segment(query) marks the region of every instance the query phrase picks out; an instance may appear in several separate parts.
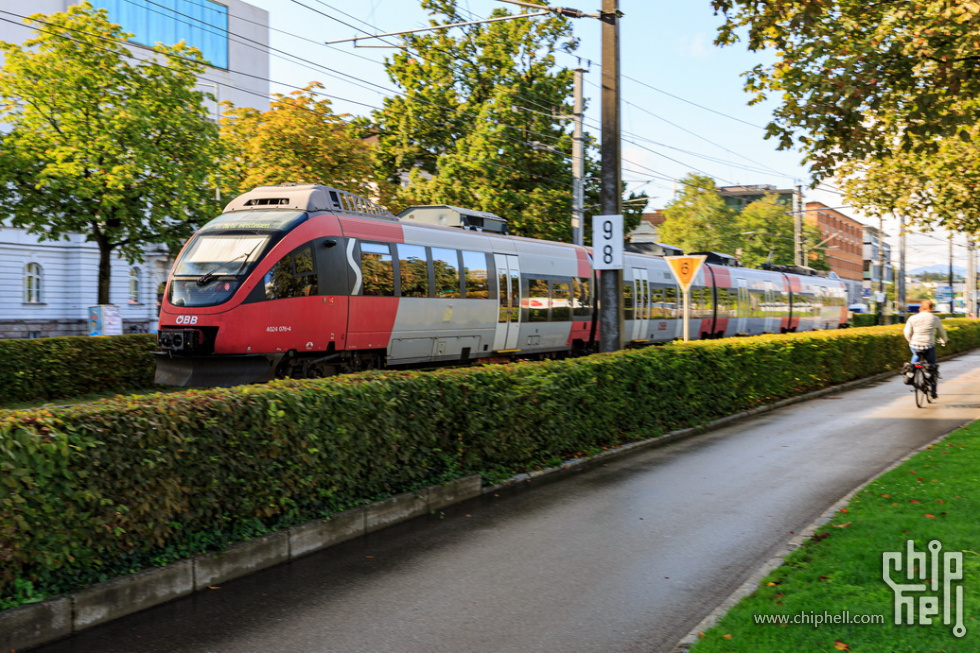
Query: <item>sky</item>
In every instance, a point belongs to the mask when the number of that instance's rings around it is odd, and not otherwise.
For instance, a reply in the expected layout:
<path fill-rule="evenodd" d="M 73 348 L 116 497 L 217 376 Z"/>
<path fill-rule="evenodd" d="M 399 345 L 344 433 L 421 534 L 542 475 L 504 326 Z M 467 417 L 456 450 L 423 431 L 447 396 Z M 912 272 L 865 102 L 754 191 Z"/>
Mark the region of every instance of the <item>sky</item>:
<path fill-rule="evenodd" d="M 743 72 L 770 60 L 771 54 L 749 52 L 743 44 L 721 48 L 713 44 L 722 17 L 714 15 L 710 0 L 621 0 L 621 74 L 623 150 L 623 176 L 629 191 L 646 192 L 651 198 L 648 210 L 663 208 L 675 193 L 676 181 L 693 172 L 712 176 L 719 186 L 768 184 L 783 190 L 803 183 L 805 201 L 820 201 L 864 223 L 877 226 L 877 219 L 871 220 L 846 206 L 840 193 L 830 184 L 809 190 L 810 175 L 798 151 L 778 151 L 773 141 L 764 139 L 764 129 L 776 104 L 770 101 L 749 107 L 750 96 L 743 90 Z M 325 41 L 426 27 L 430 23 L 418 0 L 246 0 L 269 12 L 272 92 L 287 93 L 312 81 L 323 82 L 337 112 L 364 116 L 382 105 L 383 98 L 398 93 L 385 74 L 383 60 L 395 53 L 393 48 L 365 47 L 383 45 L 381 39 L 326 45 Z M 600 21 L 582 17 L 571 22 L 581 46 L 574 55 L 558 54 L 558 65 L 586 68 L 585 93 L 588 104 L 585 121 L 586 130 L 599 136 Z M 907 246 L 907 268 L 949 263 L 949 246 L 945 232 L 911 233 Z M 458 0 L 458 6 L 475 20 L 489 17 L 494 8 L 507 8 L 512 14 L 526 10 L 497 0 Z M 563 0 L 560 5 L 596 14 L 601 0 Z M 965 266 L 965 242 L 961 235 L 954 238 L 954 265 Z M 884 226 L 897 252 L 897 222 L 886 220 Z"/>

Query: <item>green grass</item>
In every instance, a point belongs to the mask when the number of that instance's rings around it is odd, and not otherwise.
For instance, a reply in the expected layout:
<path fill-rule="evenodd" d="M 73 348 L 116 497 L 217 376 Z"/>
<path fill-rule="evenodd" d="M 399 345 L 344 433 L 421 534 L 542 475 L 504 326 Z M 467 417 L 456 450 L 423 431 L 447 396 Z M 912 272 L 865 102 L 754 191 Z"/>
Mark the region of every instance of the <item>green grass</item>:
<path fill-rule="evenodd" d="M 980 421 L 957 431 L 918 454 L 858 492 L 838 514 L 766 578 L 752 594 L 741 601 L 698 640 L 691 653 L 727 652 L 786 653 L 841 651 L 895 653 L 980 652 L 980 434 Z M 908 592 L 915 602 L 915 620 L 920 619 L 919 597 L 939 597 L 939 613 L 930 625 L 895 625 L 895 594 L 883 578 L 883 553 L 900 552 L 904 566 L 907 541 L 913 539 L 915 551 L 925 552 L 929 561 L 929 543 L 935 540 L 941 544 L 939 578 L 943 577 L 942 554 L 962 551 L 964 580 L 951 582 L 951 588 L 963 587 L 963 622 L 967 635 L 954 638 L 955 606 L 951 625 L 944 623 L 943 582 L 938 591 Z M 815 626 L 816 617 L 833 619 L 846 613 L 852 616 L 883 615 L 884 624 L 826 623 Z M 757 623 L 761 615 L 786 615 L 810 623 L 778 625 Z M 895 583 L 923 583 L 932 578 L 928 570 L 926 580 L 908 580 L 904 571 L 889 573 Z"/>

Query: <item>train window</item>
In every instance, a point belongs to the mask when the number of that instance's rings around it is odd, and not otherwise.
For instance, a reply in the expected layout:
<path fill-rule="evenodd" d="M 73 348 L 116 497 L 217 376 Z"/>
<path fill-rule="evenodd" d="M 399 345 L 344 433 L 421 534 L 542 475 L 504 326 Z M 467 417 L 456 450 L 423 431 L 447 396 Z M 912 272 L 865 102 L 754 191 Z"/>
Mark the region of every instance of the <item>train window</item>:
<path fill-rule="evenodd" d="M 572 280 L 573 288 L 573 315 L 580 317 L 592 317 L 591 283 L 591 279 L 587 278 L 576 278 Z"/>
<path fill-rule="evenodd" d="M 720 318 L 733 318 L 737 317 L 738 301 L 738 291 L 734 292 L 730 289 L 718 286 L 716 289 L 717 301 L 717 316 Z"/>
<path fill-rule="evenodd" d="M 465 297 L 470 298 L 479 298 L 486 299 L 490 298 L 487 259 L 487 255 L 481 252 L 463 251 L 462 254 L 464 277 Z"/>
<path fill-rule="evenodd" d="M 425 246 L 398 244 L 397 249 L 399 257 L 400 291 L 402 297 L 429 297 L 429 292 L 428 266 Z"/>
<path fill-rule="evenodd" d="M 680 317 L 680 311 L 679 298 L 680 294 L 677 286 L 673 286 L 664 287 L 664 317 L 670 317 L 675 318 Z"/>
<path fill-rule="evenodd" d="M 266 274 L 263 280 L 266 300 L 272 300 L 313 295 L 317 294 L 318 284 L 311 245 L 305 245 L 282 257 Z"/>
<path fill-rule="evenodd" d="M 700 287 L 692 287 L 690 291 L 691 309 L 691 317 L 702 318 L 711 317 L 713 306 L 713 299 L 711 287 L 702 286 Z"/>
<path fill-rule="evenodd" d="M 528 317 L 528 321 L 535 322 L 548 321 L 549 317 L 550 300 L 549 285 L 547 280 L 537 279 L 528 279 L 528 286 L 529 289 L 527 303 L 529 310 Z"/>
<path fill-rule="evenodd" d="M 552 282 L 551 289 L 551 321 L 567 321 L 571 319 L 571 295 L 568 282 Z"/>
<path fill-rule="evenodd" d="M 667 317 L 664 306 L 664 288 L 651 283 L 650 288 L 650 315 L 651 319 L 655 319 Z"/>
<path fill-rule="evenodd" d="M 361 242 L 360 247 L 361 252 L 362 294 L 366 296 L 394 296 L 394 270 L 390 244 L 386 243 L 379 243 Z"/>
<path fill-rule="evenodd" d="M 457 298 L 461 296 L 460 290 L 459 253 L 455 250 L 436 248 L 431 248 L 435 282 L 435 293 L 437 297 L 446 298 Z"/>

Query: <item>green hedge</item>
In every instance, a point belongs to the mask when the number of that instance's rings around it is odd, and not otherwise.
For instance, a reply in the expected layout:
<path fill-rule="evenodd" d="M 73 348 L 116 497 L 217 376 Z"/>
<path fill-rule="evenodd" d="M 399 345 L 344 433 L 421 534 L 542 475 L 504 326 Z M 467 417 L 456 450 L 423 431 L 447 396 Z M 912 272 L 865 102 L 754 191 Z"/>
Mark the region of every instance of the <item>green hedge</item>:
<path fill-rule="evenodd" d="M 113 399 L 69 408 L 0 412 L 0 607 L 59 592 L 147 566 L 165 563 L 263 531 L 287 526 L 385 495 L 472 472 L 498 477 L 618 443 L 652 437 L 815 389 L 897 368 L 909 356 L 899 325 L 814 333 L 683 343 L 561 361 L 449 369 L 436 372 L 374 372 L 335 378 Z M 950 352 L 980 347 L 980 320 L 949 320 Z"/>
<path fill-rule="evenodd" d="M 73 397 L 92 393 L 125 392 L 153 387 L 155 361 L 152 354 L 157 348 L 155 335 L 143 334 L 101 337 L 59 337 L 36 339 L 0 339 L 0 403 L 25 402 Z"/>
<path fill-rule="evenodd" d="M 850 322 L 851 326 L 858 327 L 863 327 L 874 326 L 876 323 L 877 315 L 870 313 L 856 313 L 852 315 Z"/>

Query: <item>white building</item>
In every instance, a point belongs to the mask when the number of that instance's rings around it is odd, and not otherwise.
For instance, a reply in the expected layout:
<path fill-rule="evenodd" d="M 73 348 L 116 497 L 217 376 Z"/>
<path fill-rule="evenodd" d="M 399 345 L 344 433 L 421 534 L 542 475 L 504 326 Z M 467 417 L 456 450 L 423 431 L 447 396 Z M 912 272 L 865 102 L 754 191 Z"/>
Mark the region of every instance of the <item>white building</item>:
<path fill-rule="evenodd" d="M 131 48 L 137 57 L 156 41 L 172 44 L 182 40 L 200 49 L 211 65 L 201 77 L 199 88 L 235 105 L 268 109 L 269 91 L 269 13 L 239 0 L 170 0 L 163 2 L 148 0 L 92 0 L 94 7 L 108 9 L 110 19 L 134 35 Z M 66 241 L 40 241 L 22 229 L 10 227 L 0 210 L 0 337 L 40 337 L 87 334 L 89 307 L 97 303 L 98 247 L 77 234 Z M 119 307 L 125 332 L 155 330 L 158 311 L 157 302 L 158 287 L 164 282 L 171 262 L 164 247 L 148 246 L 143 263 L 134 266 L 120 258 L 113 259 L 110 302 Z M 36 13 L 64 12 L 76 0 L 0 0 L 0 6 L 8 19 Z M 31 36 L 34 28 L 0 20 L 0 41 L 23 42 Z M 217 115 L 217 105 L 208 107 Z"/>

